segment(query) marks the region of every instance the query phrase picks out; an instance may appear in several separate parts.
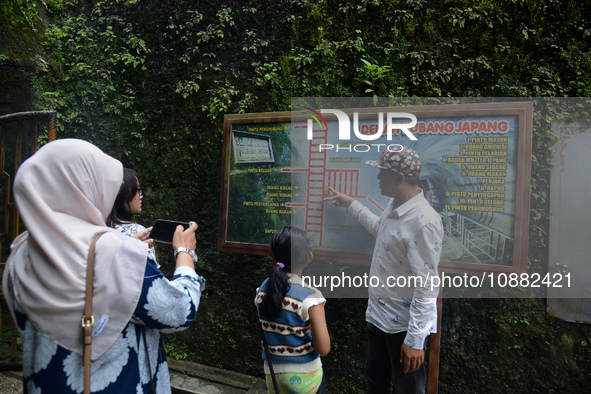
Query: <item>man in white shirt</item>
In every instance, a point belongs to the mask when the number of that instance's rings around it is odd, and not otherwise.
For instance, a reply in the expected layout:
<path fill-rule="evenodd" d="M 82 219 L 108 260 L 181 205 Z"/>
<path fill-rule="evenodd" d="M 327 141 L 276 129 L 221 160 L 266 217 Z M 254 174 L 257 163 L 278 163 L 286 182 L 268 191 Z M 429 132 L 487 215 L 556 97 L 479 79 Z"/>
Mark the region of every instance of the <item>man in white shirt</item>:
<path fill-rule="evenodd" d="M 437 322 L 436 299 L 439 288 L 432 285 L 431 279 L 437 276 L 443 238 L 443 226 L 440 215 L 430 206 L 419 187 L 421 165 L 419 155 L 411 149 L 400 147 L 400 150 L 383 152 L 379 162 L 367 160 L 366 164 L 379 168 L 380 172 L 377 177 L 382 194 L 393 198 L 379 217 L 350 196 L 329 188 L 334 195 L 324 198 L 337 206 L 347 207 L 357 219 L 376 239 L 370 270 L 370 276 L 380 278 L 380 285 L 368 288 L 369 299 L 366 315 L 368 338 L 368 350 L 365 366 L 365 374 L 368 381 L 367 393 L 391 393 L 393 381 L 396 393 L 424 393 L 426 378 L 424 363 L 424 345 L 429 334 L 436 332 Z"/>

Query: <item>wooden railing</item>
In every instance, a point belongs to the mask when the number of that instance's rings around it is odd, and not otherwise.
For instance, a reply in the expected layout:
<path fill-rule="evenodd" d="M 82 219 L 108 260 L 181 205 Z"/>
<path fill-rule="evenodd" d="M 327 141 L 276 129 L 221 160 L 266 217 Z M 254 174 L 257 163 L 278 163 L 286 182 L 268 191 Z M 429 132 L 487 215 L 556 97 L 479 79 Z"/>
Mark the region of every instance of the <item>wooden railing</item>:
<path fill-rule="evenodd" d="M 12 241 L 20 232 L 20 224 L 19 215 L 16 209 L 11 191 L 15 174 L 22 162 L 36 152 L 38 145 L 38 138 L 40 133 L 47 131 L 48 135 L 48 141 L 56 140 L 56 111 L 31 111 L 11 114 L 0 116 L 0 274 L 2 273 L 10 251 L 10 245 Z M 0 370 L 17 370 L 21 368 L 16 345 L 16 328 L 13 323 L 5 303 L 4 296 L 0 289 Z"/>

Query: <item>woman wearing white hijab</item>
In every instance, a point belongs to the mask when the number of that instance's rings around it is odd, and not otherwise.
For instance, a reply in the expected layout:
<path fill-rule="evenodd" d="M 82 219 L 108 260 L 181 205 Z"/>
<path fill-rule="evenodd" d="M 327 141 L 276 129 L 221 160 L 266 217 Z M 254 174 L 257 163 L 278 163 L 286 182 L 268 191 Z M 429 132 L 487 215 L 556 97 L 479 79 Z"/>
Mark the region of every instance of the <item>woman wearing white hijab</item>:
<path fill-rule="evenodd" d="M 105 219 L 110 212 L 123 179 L 123 168 L 120 162 L 112 158 L 90 143 L 73 139 L 65 139 L 48 143 L 21 165 L 16 175 L 13 189 L 18 210 L 27 230 L 14 240 L 4 273 L 3 290 L 22 337 L 24 393 L 83 393 L 83 366 L 82 362 L 83 334 L 81 323 L 84 307 L 87 257 L 94 234 L 105 231 L 96 244 L 94 269 L 93 314 L 95 318 L 91 356 L 91 392 L 114 393 L 170 393 L 170 381 L 160 332 L 180 331 L 188 327 L 195 318 L 205 280 L 194 272 L 193 254 L 180 252 L 195 249 L 195 222 L 186 231 L 176 230 L 172 245 L 177 251 L 175 274 L 172 281 L 167 280 L 148 254 L 148 245 L 106 226 Z"/>

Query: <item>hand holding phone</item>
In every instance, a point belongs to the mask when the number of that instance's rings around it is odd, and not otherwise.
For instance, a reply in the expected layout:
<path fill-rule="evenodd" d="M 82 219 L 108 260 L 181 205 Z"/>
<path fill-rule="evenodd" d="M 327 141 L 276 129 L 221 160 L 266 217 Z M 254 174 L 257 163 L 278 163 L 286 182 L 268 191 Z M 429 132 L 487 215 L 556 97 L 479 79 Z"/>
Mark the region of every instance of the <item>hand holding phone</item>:
<path fill-rule="evenodd" d="M 148 244 L 149 248 L 154 246 L 154 240 L 150 238 L 150 233 L 152 229 L 152 227 L 150 227 L 133 235 L 132 237 L 141 241 Z"/>
<path fill-rule="evenodd" d="M 168 220 L 158 219 L 154 224 L 150 233 L 149 238 L 150 238 L 157 242 L 172 244 L 173 239 L 177 226 L 182 225 L 184 230 L 188 229 L 190 227 L 190 223 L 186 222 L 172 221 Z"/>
<path fill-rule="evenodd" d="M 191 250 L 196 250 L 196 240 L 195 233 L 198 227 L 197 223 L 193 222 L 190 222 L 190 228 L 186 229 L 178 227 L 174 234 L 172 244 L 174 249 L 181 248 L 187 248 Z"/>

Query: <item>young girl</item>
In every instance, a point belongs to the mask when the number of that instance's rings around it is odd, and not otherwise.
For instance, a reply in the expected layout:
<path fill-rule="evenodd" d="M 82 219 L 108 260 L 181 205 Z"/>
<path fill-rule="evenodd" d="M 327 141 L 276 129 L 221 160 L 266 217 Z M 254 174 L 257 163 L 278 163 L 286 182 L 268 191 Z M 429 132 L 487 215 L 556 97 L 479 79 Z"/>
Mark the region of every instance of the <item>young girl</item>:
<path fill-rule="evenodd" d="M 268 344 L 270 358 L 280 392 L 285 393 L 326 393 L 322 365 L 320 357 L 328 354 L 331 346 L 325 318 L 324 305 L 326 301 L 319 290 L 303 285 L 301 277 L 302 271 L 314 258 L 305 232 L 297 228 L 288 226 L 280 229 L 274 234 L 271 243 L 271 254 L 277 264 L 269 277 L 265 280 L 257 291 L 255 301 L 261 326 Z M 268 363 L 267 354 L 263 352 L 264 367 L 269 393 L 275 393 Z"/>

